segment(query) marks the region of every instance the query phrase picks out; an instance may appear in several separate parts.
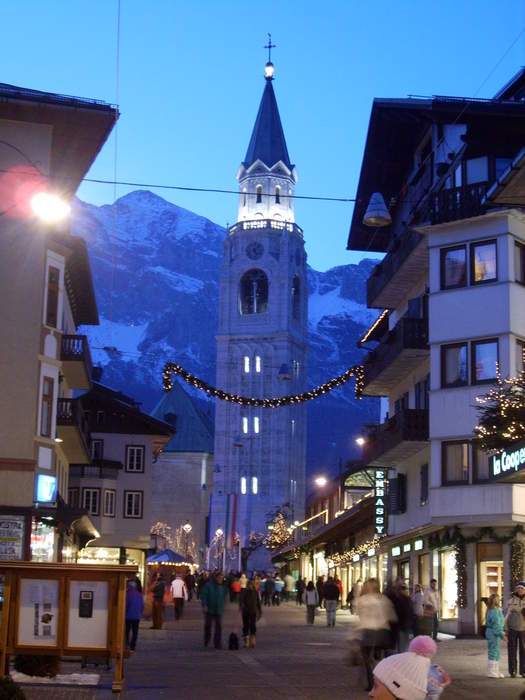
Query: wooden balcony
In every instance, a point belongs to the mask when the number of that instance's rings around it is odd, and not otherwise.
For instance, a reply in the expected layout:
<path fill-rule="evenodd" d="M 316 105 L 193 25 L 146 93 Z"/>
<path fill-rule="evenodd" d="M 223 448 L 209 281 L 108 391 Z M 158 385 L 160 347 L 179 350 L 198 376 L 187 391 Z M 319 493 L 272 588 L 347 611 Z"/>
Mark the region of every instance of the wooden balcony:
<path fill-rule="evenodd" d="M 89 435 L 87 422 L 84 416 L 81 404 L 80 399 L 62 398 L 58 398 L 57 405 L 56 434 L 58 439 L 62 440 L 62 448 L 67 458 L 70 463 L 88 463 L 90 460 L 89 445 Z"/>
<path fill-rule="evenodd" d="M 396 308 L 410 290 L 425 273 L 428 268 L 428 254 L 426 238 L 414 231 L 408 229 L 394 240 L 389 251 L 383 260 L 375 267 L 367 281 L 367 306 L 374 308 L 388 309 Z"/>
<path fill-rule="evenodd" d="M 481 182 L 468 185 L 461 187 L 441 190 L 432 195 L 431 203 L 430 220 L 433 225 L 474 217 L 483 214 L 484 208 L 482 203 L 489 188 L 489 182 Z"/>
<path fill-rule="evenodd" d="M 363 459 L 365 464 L 372 466 L 392 467 L 418 453 L 428 444 L 429 426 L 429 414 L 428 409 L 402 409 L 383 424 L 372 426 L 369 430 L 363 450 Z"/>
<path fill-rule="evenodd" d="M 428 334 L 428 319 L 410 318 L 403 317 L 396 325 L 382 340 L 379 345 L 366 356 L 364 362 L 365 377 L 364 384 L 364 394 L 372 396 L 386 396 L 390 394 L 395 385 L 418 366 L 425 358 L 429 357 Z"/>
<path fill-rule="evenodd" d="M 61 350 L 60 357 L 62 364 L 62 374 L 69 389 L 86 390 L 91 388 L 92 363 L 87 338 L 85 335 L 72 335 L 64 334 L 61 339 Z"/>

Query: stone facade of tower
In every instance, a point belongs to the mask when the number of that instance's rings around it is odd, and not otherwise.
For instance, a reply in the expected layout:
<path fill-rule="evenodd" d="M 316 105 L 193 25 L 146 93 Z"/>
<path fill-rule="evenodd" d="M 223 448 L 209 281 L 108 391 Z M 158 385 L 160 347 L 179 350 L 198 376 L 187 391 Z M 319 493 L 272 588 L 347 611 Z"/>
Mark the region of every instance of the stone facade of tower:
<path fill-rule="evenodd" d="M 307 286 L 306 257 L 302 230 L 294 223 L 294 190 L 297 178 L 294 166 L 290 163 L 273 90 L 271 77 L 267 77 L 264 93 L 246 157 L 239 170 L 239 208 L 238 223 L 229 228 L 224 243 L 220 288 L 219 329 L 217 337 L 217 386 L 235 394 L 264 398 L 301 393 L 306 387 L 307 324 Z M 237 532 L 244 547 L 251 533 L 267 533 L 267 526 L 275 512 L 282 509 L 290 521 L 303 519 L 305 494 L 306 408 L 305 404 L 276 408 L 244 408 L 235 403 L 218 402 L 216 406 L 214 483 L 209 537 L 220 547 L 222 543 L 214 536 L 217 530 L 226 532 L 226 555 L 221 559 L 227 569 L 237 569 L 236 547 L 232 548 L 231 532 Z M 259 549 L 248 560 L 248 569 L 268 568 L 270 559 L 267 550 Z M 212 564 L 218 564 L 221 558 L 212 544 Z"/>

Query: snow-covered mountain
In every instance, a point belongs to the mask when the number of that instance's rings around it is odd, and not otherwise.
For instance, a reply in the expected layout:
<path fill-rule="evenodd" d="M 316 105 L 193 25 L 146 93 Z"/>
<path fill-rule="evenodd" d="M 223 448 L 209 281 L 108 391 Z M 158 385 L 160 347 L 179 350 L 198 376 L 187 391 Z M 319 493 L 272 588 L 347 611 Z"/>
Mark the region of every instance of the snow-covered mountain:
<path fill-rule="evenodd" d="M 172 204 L 148 191 L 135 191 L 108 205 L 98 207 L 76 200 L 71 231 L 84 237 L 88 245 L 100 318 L 100 326 L 83 329 L 88 334 L 94 363 L 104 366 L 103 382 L 138 399 L 146 410 L 151 410 L 162 394 L 162 369 L 165 361 L 174 361 L 211 383 L 215 383 L 215 336 L 218 320 L 218 298 L 222 245 L 225 229 L 194 213 Z M 376 315 L 365 306 L 365 282 L 375 262 L 364 259 L 360 264 L 336 267 L 323 273 L 309 268 L 309 326 L 308 385 L 314 387 L 359 361 L 363 353 L 356 348 L 356 341 Z M 377 419 L 378 403 L 365 399 L 358 402 L 354 399 L 353 386 L 349 385 L 308 404 L 308 471 L 336 470 L 338 458 L 346 459 L 354 455 L 354 439 L 363 424 Z"/>

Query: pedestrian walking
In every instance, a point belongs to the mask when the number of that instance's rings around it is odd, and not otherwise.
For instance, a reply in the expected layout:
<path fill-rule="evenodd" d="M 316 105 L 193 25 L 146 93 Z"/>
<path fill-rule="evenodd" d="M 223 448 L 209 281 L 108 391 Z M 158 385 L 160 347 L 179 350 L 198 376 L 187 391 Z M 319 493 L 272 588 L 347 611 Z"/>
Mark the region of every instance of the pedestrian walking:
<path fill-rule="evenodd" d="M 437 641 L 439 623 L 440 605 L 440 592 L 439 592 L 436 579 L 431 579 L 429 587 L 425 591 L 423 597 L 423 604 L 424 614 L 432 617 L 432 638 Z"/>
<path fill-rule="evenodd" d="M 431 664 L 431 659 L 436 651 L 436 644 L 429 636 L 417 636 L 410 644 L 408 652 L 392 655 L 385 658 L 378 663 L 373 672 L 373 686 L 368 697 L 380 700 L 421 700 L 438 697 L 444 688 L 450 684 L 450 678 L 441 667 Z"/>
<path fill-rule="evenodd" d="M 247 580 L 248 580 L 245 573 L 243 572 L 240 577 L 241 590 L 246 588 L 247 584 Z"/>
<path fill-rule="evenodd" d="M 268 606 L 272 605 L 273 597 L 275 591 L 275 587 L 274 580 L 270 575 L 268 575 L 265 582 L 264 591 L 264 605 Z"/>
<path fill-rule="evenodd" d="M 177 573 L 175 578 L 171 584 L 171 591 L 173 599 L 174 609 L 174 617 L 177 622 L 182 616 L 184 605 L 184 601 L 188 599 L 188 594 L 186 584 L 182 579 L 181 574 Z"/>
<path fill-rule="evenodd" d="M 217 571 L 205 584 L 202 589 L 200 595 L 200 599 L 205 617 L 204 632 L 204 646 L 207 647 L 211 638 L 211 632 L 212 624 L 214 624 L 214 647 L 219 650 L 222 646 L 222 617 L 226 595 L 226 590 L 223 584 L 223 572 Z"/>
<path fill-rule="evenodd" d="M 127 582 L 126 601 L 125 630 L 125 635 L 126 647 L 133 651 L 135 650 L 138 635 L 139 623 L 142 616 L 144 604 L 142 593 L 138 589 L 136 581 L 132 579 Z"/>
<path fill-rule="evenodd" d="M 350 610 L 352 614 L 355 614 L 356 612 L 357 601 L 361 594 L 362 587 L 362 583 L 359 577 L 354 583 L 351 590 L 349 595 L 350 599 L 349 603 L 350 605 Z"/>
<path fill-rule="evenodd" d="M 287 573 L 284 578 L 285 590 L 285 596 L 287 601 L 292 599 L 295 588 L 295 580 L 294 576 L 289 573 Z"/>
<path fill-rule="evenodd" d="M 424 624 L 423 597 L 423 591 L 422 586 L 417 582 L 414 587 L 414 591 L 411 597 L 412 608 L 414 617 L 414 634 L 416 635 L 423 634 Z"/>
<path fill-rule="evenodd" d="M 152 614 L 152 629 L 161 629 L 163 624 L 163 603 L 165 591 L 165 582 L 163 576 L 159 575 L 155 583 L 152 588 L 153 601 Z"/>
<path fill-rule="evenodd" d="M 254 581 L 248 581 L 245 589 L 241 590 L 239 601 L 239 605 L 242 617 L 243 625 L 243 639 L 245 648 L 255 648 L 256 644 L 256 621 L 261 617 L 261 605 L 260 600 Z"/>
<path fill-rule="evenodd" d="M 312 581 L 309 581 L 304 592 L 304 602 L 306 606 L 307 624 L 314 624 L 315 615 L 315 611 L 319 603 L 319 597 L 318 592 Z"/>
<path fill-rule="evenodd" d="M 329 576 L 325 585 L 324 586 L 324 593 L 327 624 L 328 627 L 335 627 L 336 615 L 340 595 L 339 588 L 333 578 L 334 577 Z"/>
<path fill-rule="evenodd" d="M 316 583 L 316 589 L 318 594 L 319 602 L 318 604 L 321 609 L 323 607 L 324 591 L 324 576 L 319 576 Z"/>
<path fill-rule="evenodd" d="M 186 586 L 188 596 L 188 600 L 191 601 L 192 599 L 195 588 L 195 576 L 191 572 L 189 568 L 184 579 Z"/>
<path fill-rule="evenodd" d="M 296 583 L 296 605 L 302 606 L 303 602 L 303 597 L 305 588 L 305 584 L 304 580 L 300 577 L 299 577 Z"/>
<path fill-rule="evenodd" d="M 398 619 L 398 627 L 397 650 L 400 653 L 407 651 L 411 637 L 414 636 L 414 625 L 415 617 L 408 587 L 404 582 L 400 582 L 397 587 L 394 605 Z"/>
<path fill-rule="evenodd" d="M 525 678 L 525 582 L 521 581 L 516 585 L 514 593 L 507 602 L 507 610 L 505 618 L 505 629 L 507 630 L 508 642 L 508 670 L 511 677 L 515 677 L 517 670 L 517 648 L 519 648 L 519 674 Z"/>
<path fill-rule="evenodd" d="M 274 580 L 274 594 L 272 600 L 272 605 L 280 605 L 281 598 L 284 587 L 284 582 L 280 577 L 278 573 Z"/>
<path fill-rule="evenodd" d="M 485 634 L 488 644 L 488 665 L 487 676 L 495 678 L 503 678 L 504 674 L 500 672 L 499 664 L 500 658 L 500 642 L 506 635 L 504 618 L 500 606 L 500 600 L 498 594 L 491 594 L 488 599 L 485 623 L 486 629 Z"/>
<path fill-rule="evenodd" d="M 367 579 L 362 587 L 361 593 L 355 605 L 357 614 L 359 618 L 359 626 L 361 637 L 361 654 L 367 678 L 367 691 L 371 690 L 374 683 L 372 670 L 374 661 L 377 655 L 392 647 L 391 624 L 397 621 L 394 608 L 388 597 L 380 593 L 377 579 Z"/>

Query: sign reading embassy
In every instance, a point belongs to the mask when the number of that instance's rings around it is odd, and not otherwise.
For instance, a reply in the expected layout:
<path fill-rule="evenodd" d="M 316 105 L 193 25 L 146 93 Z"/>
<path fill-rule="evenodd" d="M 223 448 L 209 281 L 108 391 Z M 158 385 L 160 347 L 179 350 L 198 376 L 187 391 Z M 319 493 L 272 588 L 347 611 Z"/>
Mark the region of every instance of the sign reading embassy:
<path fill-rule="evenodd" d="M 509 475 L 513 472 L 517 472 L 525 470 L 525 442 L 521 442 L 515 446 L 511 447 L 507 450 L 503 450 L 497 453 L 490 458 L 490 477 L 496 479 L 504 476 Z"/>
<path fill-rule="evenodd" d="M 382 535 L 386 534 L 386 518 L 385 495 L 385 489 L 386 469 L 376 469 L 374 473 L 374 523 L 376 535 Z"/>

